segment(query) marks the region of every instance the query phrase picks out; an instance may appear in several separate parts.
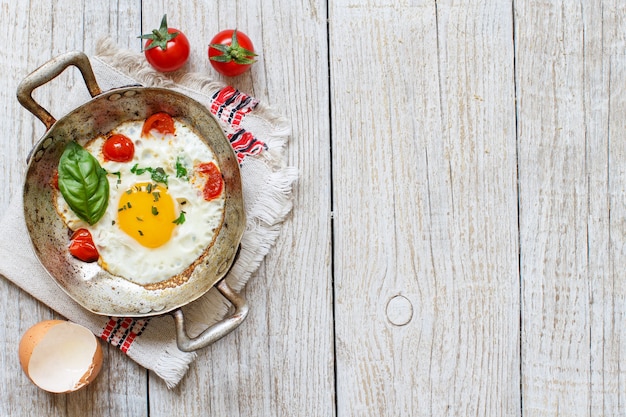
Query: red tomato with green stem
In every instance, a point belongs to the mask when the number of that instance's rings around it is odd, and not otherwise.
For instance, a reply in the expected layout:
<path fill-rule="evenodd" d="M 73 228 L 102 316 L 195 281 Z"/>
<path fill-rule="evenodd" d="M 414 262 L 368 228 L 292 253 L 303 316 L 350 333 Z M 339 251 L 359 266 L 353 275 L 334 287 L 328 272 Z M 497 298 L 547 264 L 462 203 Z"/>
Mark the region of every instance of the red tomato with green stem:
<path fill-rule="evenodd" d="M 253 44 L 249 37 L 245 33 L 232 29 L 228 29 L 220 32 L 214 36 L 210 43 L 208 50 L 208 56 L 211 64 L 215 70 L 224 75 L 231 77 L 239 75 L 246 71 L 256 61 L 254 57 L 258 55 L 255 52 Z"/>
<path fill-rule="evenodd" d="M 172 28 L 168 28 L 167 23 L 166 15 L 164 15 L 159 29 L 155 29 L 149 34 L 144 34 L 138 37 L 147 40 L 144 47 L 144 54 L 147 60 L 157 71 L 166 72 L 174 71 L 179 69 L 187 62 L 190 52 L 190 44 L 186 36 L 179 30 Z"/>

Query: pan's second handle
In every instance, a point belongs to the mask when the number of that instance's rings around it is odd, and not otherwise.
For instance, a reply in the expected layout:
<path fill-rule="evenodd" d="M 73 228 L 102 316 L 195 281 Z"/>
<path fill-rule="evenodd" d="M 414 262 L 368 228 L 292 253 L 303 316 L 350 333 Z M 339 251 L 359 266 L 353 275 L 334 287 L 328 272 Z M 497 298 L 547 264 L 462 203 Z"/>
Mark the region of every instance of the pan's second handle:
<path fill-rule="evenodd" d="M 234 330 L 244 321 L 249 311 L 249 308 L 244 297 L 237 293 L 222 279 L 216 286 L 220 293 L 234 306 L 234 312 L 229 316 L 216 323 L 194 338 L 190 338 L 186 332 L 182 310 L 179 308 L 172 313 L 174 317 L 176 326 L 178 348 L 182 351 L 189 352 L 203 348 L 215 342 Z"/>
<path fill-rule="evenodd" d="M 33 99 L 32 92 L 37 88 L 50 81 L 59 75 L 70 66 L 76 66 L 80 71 L 91 96 L 94 97 L 100 94 L 101 90 L 96 81 L 89 59 L 83 52 L 77 51 L 72 51 L 54 58 L 44 64 L 35 70 L 24 79 L 19 85 L 17 91 L 17 96 L 19 103 L 42 121 L 48 131 L 56 121 L 56 120 L 49 112 Z"/>

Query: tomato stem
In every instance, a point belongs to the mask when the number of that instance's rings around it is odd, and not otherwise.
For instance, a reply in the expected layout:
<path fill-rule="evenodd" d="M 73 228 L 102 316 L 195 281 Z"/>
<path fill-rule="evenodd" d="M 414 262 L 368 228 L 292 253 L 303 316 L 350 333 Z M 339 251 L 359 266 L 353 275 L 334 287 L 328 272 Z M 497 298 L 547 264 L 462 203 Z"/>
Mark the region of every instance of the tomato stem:
<path fill-rule="evenodd" d="M 231 39 L 231 45 L 217 44 L 210 44 L 211 47 L 223 53 L 209 58 L 213 61 L 227 63 L 232 61 L 238 64 L 247 65 L 255 63 L 256 61 L 253 57 L 258 55 L 256 53 L 247 49 L 242 47 L 238 42 L 237 37 L 237 31 L 234 29 Z"/>
<path fill-rule="evenodd" d="M 167 23 L 167 18 L 164 14 L 159 29 L 153 29 L 150 34 L 141 34 L 138 38 L 142 39 L 146 39 L 150 40 L 150 43 L 147 42 L 144 51 L 157 47 L 160 47 L 163 51 L 167 50 L 167 46 L 168 42 L 175 38 L 180 32 L 169 33 Z"/>

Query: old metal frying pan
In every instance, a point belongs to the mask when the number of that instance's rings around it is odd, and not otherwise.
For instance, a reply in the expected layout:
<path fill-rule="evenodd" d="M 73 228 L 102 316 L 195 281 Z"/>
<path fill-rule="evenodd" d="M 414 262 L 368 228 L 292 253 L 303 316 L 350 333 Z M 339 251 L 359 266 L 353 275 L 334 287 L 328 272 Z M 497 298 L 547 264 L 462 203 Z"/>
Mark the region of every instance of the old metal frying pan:
<path fill-rule="evenodd" d="M 184 351 L 192 351 L 207 346 L 237 328 L 248 314 L 248 305 L 243 297 L 231 289 L 223 279 L 235 260 L 245 225 L 241 178 L 237 159 L 229 142 L 216 120 L 203 105 L 184 95 L 168 89 L 133 86 L 102 92 L 97 83 L 88 58 L 81 52 L 70 52 L 52 59 L 28 75 L 18 87 L 17 95 L 20 103 L 43 122 L 47 130 L 34 147 L 29 157 L 23 192 L 25 221 L 35 253 L 43 266 L 60 287 L 73 299 L 86 309 L 99 315 L 145 317 L 169 313 L 174 316 L 179 348 Z M 85 263 L 74 258 L 68 253 L 68 229 L 57 214 L 53 203 L 51 181 L 66 144 L 73 139 L 82 145 L 91 138 L 108 132 L 124 121 L 144 119 L 157 112 L 165 112 L 174 117 L 180 117 L 190 124 L 215 154 L 224 179 L 225 206 L 223 224 L 202 262 L 192 269 L 185 282 L 150 289 L 109 273 L 94 263 Z M 52 80 L 72 65 L 79 69 L 92 98 L 85 103 L 58 120 L 32 98 L 32 91 Z M 226 318 L 192 339 L 187 333 L 181 308 L 205 294 L 215 286 L 234 307 Z"/>

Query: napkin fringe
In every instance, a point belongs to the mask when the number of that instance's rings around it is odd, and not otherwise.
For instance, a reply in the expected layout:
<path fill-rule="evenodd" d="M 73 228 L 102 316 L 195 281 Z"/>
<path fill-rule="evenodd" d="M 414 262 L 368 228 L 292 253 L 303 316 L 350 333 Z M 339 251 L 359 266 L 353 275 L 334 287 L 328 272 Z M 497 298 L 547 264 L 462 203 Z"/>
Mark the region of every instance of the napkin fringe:
<path fill-rule="evenodd" d="M 164 380 L 168 389 L 174 388 L 188 371 L 190 363 L 195 359 L 197 355 L 183 352 L 177 349 L 167 349 L 163 351 L 153 369 L 153 370 L 158 376 Z"/>
<path fill-rule="evenodd" d="M 267 179 L 266 185 L 268 189 L 265 198 L 258 200 L 254 206 L 249 208 L 250 212 L 249 216 L 252 218 L 257 218 L 266 224 L 271 226 L 283 221 L 292 208 L 293 202 L 291 198 L 291 194 L 293 183 L 297 180 L 298 174 L 296 168 L 289 167 L 284 169 L 270 174 Z"/>
<path fill-rule="evenodd" d="M 273 246 L 280 231 L 279 225 L 261 227 L 247 231 L 242 238 L 242 245 L 238 262 L 234 264 L 227 278 L 228 283 L 237 291 L 241 290 L 251 275 L 257 270 L 264 258 Z M 247 249 L 251 247 L 256 247 L 257 252 Z"/>

